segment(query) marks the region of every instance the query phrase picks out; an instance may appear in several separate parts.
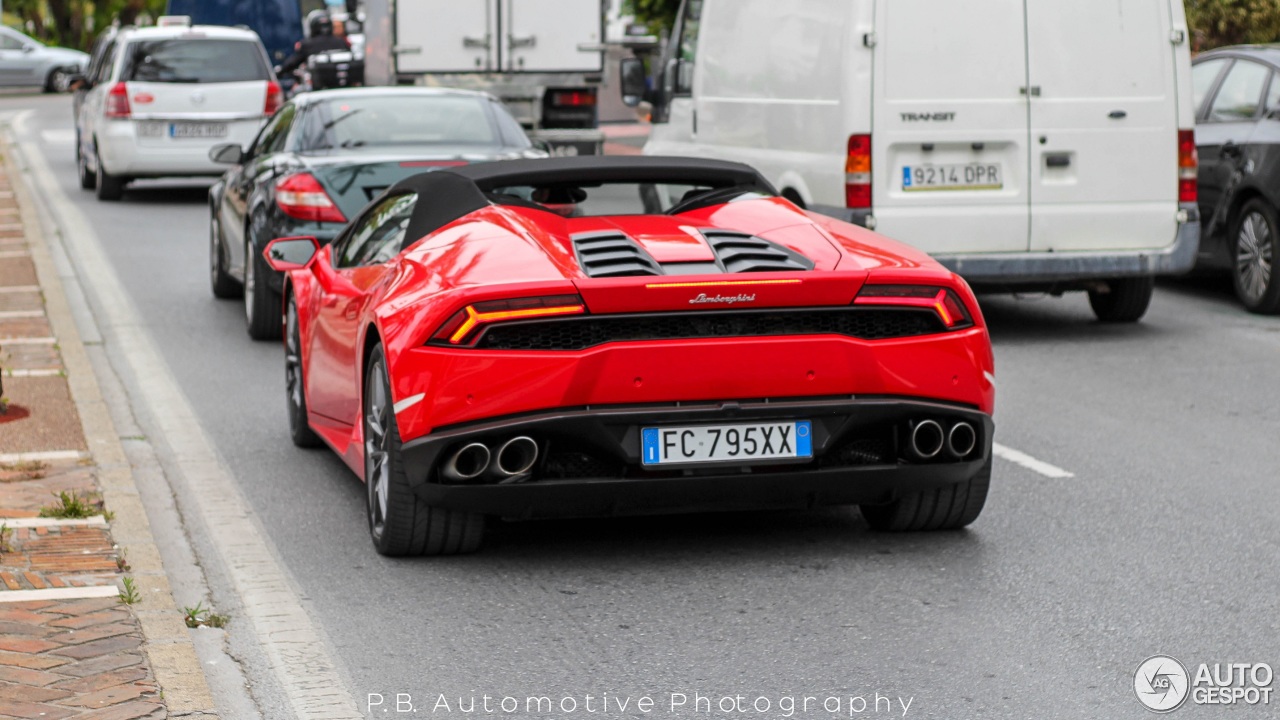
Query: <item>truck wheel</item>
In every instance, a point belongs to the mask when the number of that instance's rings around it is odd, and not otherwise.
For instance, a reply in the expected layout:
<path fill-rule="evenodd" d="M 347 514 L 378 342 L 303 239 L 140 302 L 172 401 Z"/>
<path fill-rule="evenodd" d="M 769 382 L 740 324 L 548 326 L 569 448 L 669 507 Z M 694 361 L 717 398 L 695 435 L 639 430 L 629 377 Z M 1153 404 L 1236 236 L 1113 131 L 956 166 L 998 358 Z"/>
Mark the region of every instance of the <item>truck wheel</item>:
<path fill-rule="evenodd" d="M 1256 198 L 1247 202 L 1242 208 L 1234 228 L 1234 245 L 1232 273 L 1235 291 L 1240 301 L 1250 313 L 1273 314 L 1280 312 L 1280 284 L 1273 275 L 1277 240 L 1280 240 L 1280 227 L 1275 210 L 1263 200 Z"/>
<path fill-rule="evenodd" d="M 1089 302 L 1098 320 L 1109 323 L 1131 323 L 1140 320 L 1147 311 L 1154 292 L 1154 277 L 1139 277 L 1112 280 L 1108 282 L 1110 292 L 1089 291 Z"/>
<path fill-rule="evenodd" d="M 965 482 L 910 494 L 884 505 L 863 505 L 858 509 L 871 527 L 876 530 L 893 532 L 951 530 L 964 528 L 978 518 L 983 508 L 989 488 L 992 462 L 989 456 L 987 461 L 975 475 Z"/>

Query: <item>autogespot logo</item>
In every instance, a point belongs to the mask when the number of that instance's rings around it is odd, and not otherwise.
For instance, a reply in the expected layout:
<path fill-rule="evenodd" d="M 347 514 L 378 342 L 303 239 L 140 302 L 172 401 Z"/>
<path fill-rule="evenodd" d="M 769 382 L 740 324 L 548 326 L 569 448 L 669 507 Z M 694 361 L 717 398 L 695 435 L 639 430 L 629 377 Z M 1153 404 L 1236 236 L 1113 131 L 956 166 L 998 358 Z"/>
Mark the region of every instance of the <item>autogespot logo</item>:
<path fill-rule="evenodd" d="M 1185 666 L 1175 658 L 1162 655 L 1157 655 L 1147 659 L 1140 664 L 1134 676 L 1134 689 L 1138 699 L 1146 708 L 1157 713 L 1171 712 L 1181 706 L 1188 698 L 1190 686 L 1190 676 Z"/>

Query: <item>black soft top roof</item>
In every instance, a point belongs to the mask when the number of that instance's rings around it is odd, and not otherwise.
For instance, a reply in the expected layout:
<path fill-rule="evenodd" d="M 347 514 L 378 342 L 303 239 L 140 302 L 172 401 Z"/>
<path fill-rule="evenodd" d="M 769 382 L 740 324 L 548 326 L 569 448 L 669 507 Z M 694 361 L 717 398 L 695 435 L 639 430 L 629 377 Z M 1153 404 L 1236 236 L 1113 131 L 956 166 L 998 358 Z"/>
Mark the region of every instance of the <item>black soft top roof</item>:
<path fill-rule="evenodd" d="M 488 162 L 419 174 L 400 181 L 386 191 L 385 196 L 416 193 L 419 199 L 406 232 L 406 242 L 413 242 L 453 221 L 490 204 L 490 198 L 485 194 L 504 187 L 660 182 L 718 187 L 740 187 L 776 196 L 776 190 L 759 172 L 745 164 L 707 159 L 649 156 L 584 156 Z"/>

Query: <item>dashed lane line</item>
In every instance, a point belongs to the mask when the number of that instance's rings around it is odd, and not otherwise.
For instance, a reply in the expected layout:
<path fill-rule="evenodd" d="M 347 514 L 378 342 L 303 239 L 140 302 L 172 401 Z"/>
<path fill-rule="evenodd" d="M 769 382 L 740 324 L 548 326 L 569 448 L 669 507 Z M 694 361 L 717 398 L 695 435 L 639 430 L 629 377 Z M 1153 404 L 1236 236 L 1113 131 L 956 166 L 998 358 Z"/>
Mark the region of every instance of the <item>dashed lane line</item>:
<path fill-rule="evenodd" d="M 993 442 L 992 451 L 993 455 L 1049 478 L 1058 479 L 1075 477 L 1073 473 L 1043 461 L 1037 459 L 1017 450 Z"/>

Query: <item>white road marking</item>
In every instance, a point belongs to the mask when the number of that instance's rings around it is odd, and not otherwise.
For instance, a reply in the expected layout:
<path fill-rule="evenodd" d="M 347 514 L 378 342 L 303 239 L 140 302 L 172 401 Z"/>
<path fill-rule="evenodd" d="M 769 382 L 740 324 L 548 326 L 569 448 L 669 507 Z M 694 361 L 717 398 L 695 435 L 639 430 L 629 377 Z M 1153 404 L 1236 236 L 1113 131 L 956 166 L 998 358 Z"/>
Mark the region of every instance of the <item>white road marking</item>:
<path fill-rule="evenodd" d="M 44 316 L 44 312 L 40 310 L 32 310 L 28 311 L 0 311 L 0 320 L 7 319 L 40 318 Z"/>
<path fill-rule="evenodd" d="M 3 524 L 12 529 L 25 528 L 56 527 L 85 526 L 100 526 L 105 527 L 107 523 L 103 515 L 95 515 L 90 517 L 77 519 L 43 518 L 12 518 L 4 520 Z"/>
<path fill-rule="evenodd" d="M 0 293 L 36 293 L 40 291 L 39 286 L 9 286 L 5 287 L 0 287 Z"/>
<path fill-rule="evenodd" d="M 88 459 L 88 454 L 82 451 L 74 450 L 66 450 L 64 451 L 50 451 L 19 453 L 0 454 L 0 463 L 9 464 L 22 463 Z"/>
<path fill-rule="evenodd" d="M 1057 479 L 1074 477 L 1074 474 L 1048 463 L 1039 460 L 1019 451 L 1009 448 L 998 443 L 993 443 L 992 450 L 993 455 L 1018 465 L 1049 478 Z"/>
<path fill-rule="evenodd" d="M 134 400 L 145 406 L 154 417 L 164 418 L 162 439 L 172 451 L 176 468 L 186 481 L 191 508 L 205 528 L 235 593 L 243 602 L 244 614 L 296 717 L 318 720 L 363 720 L 354 696 L 340 676 L 323 637 L 307 614 L 289 576 L 279 563 L 260 520 L 221 461 L 196 414 L 153 341 L 103 249 L 93 225 L 66 196 L 40 150 L 22 152 L 37 190 L 59 222 L 62 241 L 74 262 L 80 281 L 92 297 L 97 326 L 121 347 L 130 348 L 121 357 L 135 378 L 144 379 Z M 14 124 L 21 134 L 26 117 L 18 117 Z"/>
<path fill-rule="evenodd" d="M 56 338 L 50 337 L 4 337 L 0 339 L 0 346 L 7 345 L 52 345 L 57 343 Z"/>
<path fill-rule="evenodd" d="M 119 596 L 119 590 L 115 584 L 101 586 L 54 588 L 31 590 L 0 591 L 0 603 L 13 602 L 22 602 L 46 600 L 70 600 L 115 597 Z"/>
<path fill-rule="evenodd" d="M 52 129 L 40 131 L 41 136 L 44 142 L 50 144 L 73 144 L 75 141 L 75 131 L 72 129 Z"/>
<path fill-rule="evenodd" d="M 18 258 L 29 257 L 30 253 L 25 250 L 4 250 L 0 252 L 0 259 L 14 259 Z"/>

